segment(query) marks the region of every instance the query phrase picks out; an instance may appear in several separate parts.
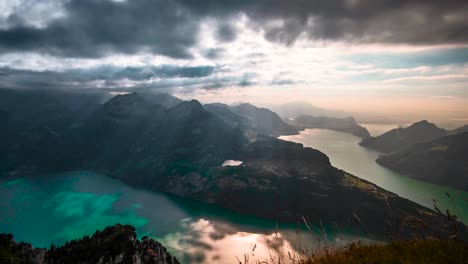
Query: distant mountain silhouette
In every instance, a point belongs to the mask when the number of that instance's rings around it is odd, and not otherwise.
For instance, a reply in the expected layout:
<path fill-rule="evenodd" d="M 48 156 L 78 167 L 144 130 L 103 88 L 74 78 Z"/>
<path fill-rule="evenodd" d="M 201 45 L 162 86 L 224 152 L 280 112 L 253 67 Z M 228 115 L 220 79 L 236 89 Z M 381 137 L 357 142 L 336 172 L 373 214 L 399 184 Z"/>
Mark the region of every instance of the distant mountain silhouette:
<path fill-rule="evenodd" d="M 439 138 L 432 141 L 416 144 L 404 150 L 385 156 L 380 157 L 377 161 L 380 164 L 391 169 L 414 178 L 431 182 L 438 184 L 446 185 L 466 191 L 468 191 L 468 132 L 458 134 Z"/>
<path fill-rule="evenodd" d="M 344 118 L 350 115 L 350 114 L 343 111 L 325 109 L 323 108 L 317 107 L 309 103 L 301 101 L 296 102 L 292 102 L 284 104 L 276 105 L 271 105 L 270 108 L 277 113 L 284 119 L 291 118 L 297 119 L 296 118 L 302 115 L 319 116 L 323 116 L 340 118 Z"/>
<path fill-rule="evenodd" d="M 371 148 L 386 153 L 400 151 L 415 144 L 423 142 L 427 142 L 446 135 L 447 131 L 425 120 L 417 122 L 406 128 L 396 128 L 376 137 L 372 137 L 364 138 L 360 143 L 361 146 Z"/>
<path fill-rule="evenodd" d="M 218 103 L 216 104 L 209 104 L 205 105 L 205 108 L 233 126 L 237 126 L 253 138 L 256 134 L 261 135 L 275 136 L 284 135 L 297 134 L 298 130 L 297 128 L 286 123 L 274 112 L 265 108 L 260 108 L 248 103 L 245 103 L 233 106 Z"/>
<path fill-rule="evenodd" d="M 449 130 L 447 134 L 449 135 L 453 135 L 461 133 L 468 132 L 468 125 L 464 125 L 464 126 L 457 128 L 458 129 Z"/>
<path fill-rule="evenodd" d="M 184 101 L 182 100 L 169 94 L 163 93 L 151 93 L 145 92 L 147 93 L 139 93 L 143 98 L 153 104 L 157 104 L 167 109 L 174 107 L 180 103 Z"/>
<path fill-rule="evenodd" d="M 331 117 L 319 116 L 302 115 L 291 121 L 289 121 L 293 124 L 302 128 L 316 128 L 329 129 L 349 133 L 363 138 L 370 137 L 370 134 L 366 128 L 361 126 L 357 123 L 353 117 L 341 118 L 335 118 Z"/>

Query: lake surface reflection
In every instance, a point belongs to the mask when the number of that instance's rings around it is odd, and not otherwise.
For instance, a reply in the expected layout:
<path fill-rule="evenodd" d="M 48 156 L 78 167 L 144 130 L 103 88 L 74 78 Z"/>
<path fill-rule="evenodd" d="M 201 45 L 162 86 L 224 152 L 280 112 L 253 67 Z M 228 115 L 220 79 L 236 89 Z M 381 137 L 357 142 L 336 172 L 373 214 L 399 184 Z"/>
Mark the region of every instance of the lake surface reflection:
<path fill-rule="evenodd" d="M 71 172 L 58 175 L 43 175 L 0 182 L 0 232 L 12 233 L 17 241 L 27 241 L 37 247 L 48 247 L 52 244 L 60 245 L 69 240 L 92 234 L 96 230 L 118 223 L 136 226 L 138 236 L 149 235 L 162 243 L 184 263 L 239 263 L 238 259 L 244 262 L 246 258 L 252 262 L 281 257 L 286 258 L 297 256 L 298 249 L 312 250 L 326 243 L 330 246 L 339 246 L 353 239 L 349 236 L 341 235 L 329 235 L 327 239 L 294 225 L 278 225 L 273 221 L 243 215 L 212 205 L 179 198 L 156 192 L 149 192 L 132 188 L 118 181 L 105 176 L 86 172 Z"/>

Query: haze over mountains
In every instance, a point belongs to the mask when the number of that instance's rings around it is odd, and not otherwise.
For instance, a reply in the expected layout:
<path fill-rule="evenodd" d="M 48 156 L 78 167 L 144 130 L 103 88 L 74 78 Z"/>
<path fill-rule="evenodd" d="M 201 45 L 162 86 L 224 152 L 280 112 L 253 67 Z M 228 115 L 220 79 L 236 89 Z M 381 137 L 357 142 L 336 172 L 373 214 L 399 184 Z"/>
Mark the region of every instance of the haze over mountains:
<path fill-rule="evenodd" d="M 339 118 L 330 117 L 324 116 L 319 116 L 301 115 L 296 118 L 289 121 L 293 124 L 301 128 L 316 128 L 329 129 L 349 133 L 359 137 L 365 138 L 370 137 L 370 133 L 366 128 L 359 125 L 353 117 Z"/>
<path fill-rule="evenodd" d="M 354 226 L 353 217 L 358 216 L 370 236 L 382 238 L 388 230 L 384 221 L 389 217 L 385 204 L 389 203 L 394 207 L 424 220 L 432 226 L 446 225 L 445 218 L 421 206 L 395 195 L 359 178 L 333 167 L 326 155 L 318 151 L 295 143 L 279 140 L 272 137 L 281 133 L 296 133 L 298 129 L 283 122 L 274 112 L 247 104 L 232 106 L 218 104 L 203 106 L 197 101 L 180 101 L 168 95 L 143 96 L 137 93 L 114 96 L 103 104 L 93 106 L 94 111 L 85 117 L 71 110 L 51 97 L 43 97 L 38 104 L 23 104 L 22 95 L 15 97 L 17 108 L 2 110 L 3 121 L 10 125 L 1 140 L 4 165 L 1 169 L 3 177 L 18 175 L 77 170 L 88 170 L 106 174 L 133 186 L 150 190 L 167 192 L 183 197 L 214 203 L 241 213 L 285 221 L 295 221 L 302 216 L 306 216 L 312 221 L 335 222 L 343 226 Z M 241 160 L 243 165 L 232 167 L 222 167 L 223 160 Z M 405 214 L 395 213 L 391 218 L 404 218 Z M 36 115 L 34 119 L 23 118 L 27 113 Z M 411 235 L 409 227 L 400 234 Z"/>

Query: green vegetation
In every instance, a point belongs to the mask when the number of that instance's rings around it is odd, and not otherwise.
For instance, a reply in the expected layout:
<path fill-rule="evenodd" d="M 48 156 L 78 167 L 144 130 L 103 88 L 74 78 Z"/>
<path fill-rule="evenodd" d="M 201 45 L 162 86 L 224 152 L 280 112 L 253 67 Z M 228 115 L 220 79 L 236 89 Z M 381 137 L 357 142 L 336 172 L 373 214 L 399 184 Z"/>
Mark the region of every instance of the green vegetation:
<path fill-rule="evenodd" d="M 302 263 L 305 264 L 337 264 L 345 263 L 349 264 L 382 263 L 420 264 L 427 263 L 468 263 L 468 245 L 463 243 L 452 241 L 426 240 L 413 240 L 409 241 L 395 241 L 385 245 L 373 245 L 351 244 L 347 249 L 341 250 L 329 251 L 325 250 L 321 255 L 310 257 Z"/>
<path fill-rule="evenodd" d="M 431 151 L 446 151 L 450 148 L 446 145 L 441 145 L 437 144 L 437 145 L 432 146 Z"/>

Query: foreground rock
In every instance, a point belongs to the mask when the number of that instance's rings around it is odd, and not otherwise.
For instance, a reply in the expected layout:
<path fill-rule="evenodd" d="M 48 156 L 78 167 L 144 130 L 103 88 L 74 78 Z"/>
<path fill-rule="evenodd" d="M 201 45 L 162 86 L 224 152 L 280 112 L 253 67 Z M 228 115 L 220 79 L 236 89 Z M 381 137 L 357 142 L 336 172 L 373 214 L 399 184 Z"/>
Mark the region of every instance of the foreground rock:
<path fill-rule="evenodd" d="M 418 179 L 438 184 L 451 186 L 468 192 L 468 132 L 456 135 L 444 137 L 428 142 L 417 144 L 405 150 L 381 157 L 376 161 L 382 165 L 405 175 Z"/>
<path fill-rule="evenodd" d="M 52 264 L 81 263 L 83 264 L 106 263 L 112 264 L 116 263 L 127 264 L 139 263 L 146 264 L 166 264 L 179 263 L 177 259 L 167 252 L 166 248 L 156 241 L 147 237 L 143 237 L 140 241 L 136 238 L 135 228 L 129 225 L 122 225 L 118 224 L 97 232 L 90 237 L 86 236 L 80 239 L 67 242 L 64 246 L 58 247 L 52 246 L 49 250 L 43 249 L 35 249 L 29 244 L 23 242 L 19 243 L 15 242 L 11 235 L 4 234 L 0 234 L 0 263 Z"/>

